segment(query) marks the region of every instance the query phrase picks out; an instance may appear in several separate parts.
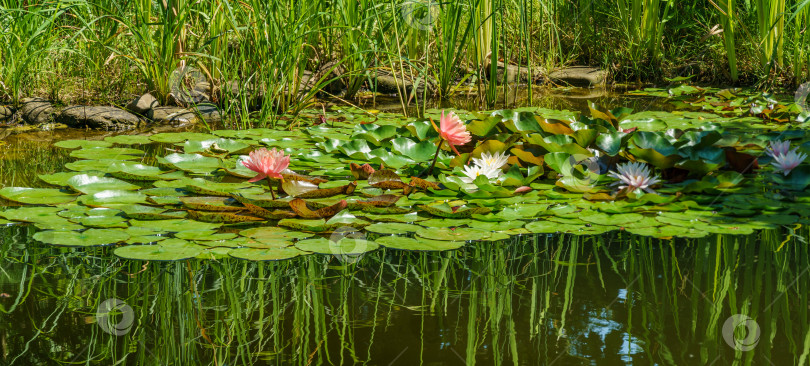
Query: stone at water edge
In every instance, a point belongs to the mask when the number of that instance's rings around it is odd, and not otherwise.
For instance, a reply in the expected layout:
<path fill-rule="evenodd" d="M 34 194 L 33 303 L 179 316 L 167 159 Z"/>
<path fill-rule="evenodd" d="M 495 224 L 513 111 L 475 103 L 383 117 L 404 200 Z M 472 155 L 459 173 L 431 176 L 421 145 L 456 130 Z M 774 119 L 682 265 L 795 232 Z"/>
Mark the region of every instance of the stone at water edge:
<path fill-rule="evenodd" d="M 196 112 L 196 114 L 203 119 L 208 123 L 218 123 L 222 121 L 223 117 L 220 110 L 215 105 L 211 104 L 199 104 L 190 108 L 191 110 Z"/>
<path fill-rule="evenodd" d="M 7 106 L 0 105 L 0 122 L 10 119 L 13 115 L 15 111 L 11 108 Z"/>
<path fill-rule="evenodd" d="M 141 121 L 139 117 L 131 113 L 119 108 L 110 106 L 70 106 L 63 109 L 57 119 L 59 122 L 74 128 L 83 128 L 87 127 L 96 129 L 113 130 L 123 130 L 136 128 Z"/>
<path fill-rule="evenodd" d="M 584 66 L 574 66 L 553 71 L 549 75 L 549 79 L 553 82 L 557 84 L 579 86 L 586 87 L 604 85 L 606 82 L 608 71 L 599 69 L 599 68 Z"/>
<path fill-rule="evenodd" d="M 540 77 L 543 73 L 542 69 L 536 66 L 532 68 L 532 74 L 529 73 L 529 69 L 524 65 L 519 65 L 505 64 L 499 61 L 497 63 L 497 80 L 500 81 L 504 79 L 504 74 L 508 83 L 516 83 L 514 82 L 522 83 L 533 82 Z M 491 65 L 487 59 L 487 63 L 485 66 L 484 75 L 489 75 L 489 69 Z"/>
<path fill-rule="evenodd" d="M 52 122 L 57 112 L 50 101 L 40 98 L 25 98 L 21 100 L 22 106 L 20 110 L 22 118 L 26 123 L 33 124 L 42 124 Z"/>
<path fill-rule="evenodd" d="M 134 113 L 145 116 L 152 109 L 160 106 L 159 101 L 153 96 L 149 93 L 148 93 L 136 98 L 127 104 L 126 109 Z"/>
<path fill-rule="evenodd" d="M 167 123 L 176 126 L 192 124 L 199 122 L 199 118 L 191 111 L 185 108 L 168 106 L 162 106 L 151 109 L 146 116 L 156 123 Z"/>

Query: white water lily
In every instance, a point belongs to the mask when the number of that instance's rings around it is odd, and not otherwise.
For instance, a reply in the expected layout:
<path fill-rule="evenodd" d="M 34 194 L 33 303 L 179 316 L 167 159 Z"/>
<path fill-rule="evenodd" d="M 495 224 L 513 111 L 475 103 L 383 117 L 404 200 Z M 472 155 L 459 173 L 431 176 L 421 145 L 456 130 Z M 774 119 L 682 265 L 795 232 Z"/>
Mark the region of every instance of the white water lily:
<path fill-rule="evenodd" d="M 786 176 L 795 168 L 800 164 L 807 158 L 806 154 L 797 152 L 798 148 L 793 148 L 795 149 L 789 151 L 784 154 L 773 155 L 773 162 L 771 163 L 777 173 L 782 173 Z"/>
<path fill-rule="evenodd" d="M 481 158 L 479 159 L 472 158 L 474 164 L 482 168 L 482 170 L 498 170 L 506 164 L 510 155 L 508 155 L 504 152 L 497 153 L 493 155 L 485 152 L 481 154 Z"/>
<path fill-rule="evenodd" d="M 770 141 L 769 147 L 765 151 L 768 155 L 774 158 L 779 155 L 786 155 L 790 150 L 790 141 L 780 141 Z"/>
<path fill-rule="evenodd" d="M 627 162 L 629 163 L 619 164 L 617 167 L 618 172 L 612 171 L 608 175 L 621 180 L 613 185 L 619 185 L 620 190 L 626 188 L 630 191 L 641 189 L 649 193 L 657 193 L 649 187 L 659 182 L 659 177 L 651 176 L 651 172 L 648 166 L 640 162 Z"/>
<path fill-rule="evenodd" d="M 488 180 L 492 181 L 498 179 L 503 173 L 501 169 L 507 162 L 510 156 L 503 152 L 492 155 L 488 153 L 482 153 L 481 158 L 480 159 L 472 158 L 473 165 L 465 166 L 463 172 L 467 176 L 460 179 L 467 184 L 472 184 L 477 177 L 482 175 L 487 177 Z"/>

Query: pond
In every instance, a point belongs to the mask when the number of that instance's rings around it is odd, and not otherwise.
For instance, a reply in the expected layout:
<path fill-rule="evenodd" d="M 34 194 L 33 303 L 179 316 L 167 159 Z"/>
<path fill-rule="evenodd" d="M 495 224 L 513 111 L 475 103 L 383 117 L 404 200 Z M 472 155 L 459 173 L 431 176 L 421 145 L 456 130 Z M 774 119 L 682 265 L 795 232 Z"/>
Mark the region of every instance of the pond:
<path fill-rule="evenodd" d="M 325 126 L 308 127 L 308 139 L 261 130 L 204 132 L 141 134 L 119 137 L 93 132 L 44 133 L 8 138 L 0 149 L 0 186 L 44 188 L 38 196 L 5 189 L 0 210 L 11 225 L 0 227 L 0 358 L 4 364 L 246 365 L 250 364 L 343 365 L 351 364 L 420 365 L 562 365 L 807 364 L 810 357 L 808 233 L 801 165 L 785 180 L 767 181 L 771 173 L 734 172 L 731 161 L 708 168 L 683 157 L 681 168 L 707 169 L 708 178 L 668 179 L 654 194 L 618 196 L 609 189 L 593 188 L 578 192 L 561 171 L 530 180 L 532 166 L 511 177 L 532 188 L 529 193 L 506 193 L 507 181 L 454 190 L 449 172 L 426 189 L 408 183 L 434 158 L 414 150 L 389 148 L 385 166 L 398 172 L 381 187 L 372 177 L 357 180 L 349 193 L 348 162 L 380 164 L 366 149 L 351 150 L 337 141 L 330 152 L 328 140 L 344 135 L 379 148 L 396 137 L 362 126 L 415 125 L 421 121 L 380 113 L 370 122 L 362 111 L 343 109 L 329 112 Z M 709 133 L 718 129 L 703 122 L 720 124 L 725 130 L 712 146 L 729 145 L 728 136 L 791 136 L 801 147 L 805 137 L 768 118 L 723 114 L 722 109 L 745 104 L 718 106 L 717 110 L 679 113 L 683 99 L 668 99 L 667 107 L 648 96 L 601 97 L 602 110 L 557 99 L 529 112 L 551 119 L 587 111 L 592 117 L 628 104 L 639 112 L 652 104 L 657 111 L 629 113 L 615 122 L 630 134 L 672 128 Z M 266 180 L 244 187 L 247 178 L 229 149 L 244 150 L 239 144 L 277 146 L 291 153 L 295 170 L 326 178 L 317 190 L 341 189 L 336 196 L 307 198 L 308 210 L 294 211 L 302 217 L 329 207 L 337 197 L 351 204 L 320 219 L 276 218 L 246 223 L 237 221 L 265 211 L 226 211 L 220 207 L 271 202 L 266 191 Z M 216 166 L 172 157 L 195 151 L 217 159 Z M 557 145 L 580 143 L 546 136 L 542 143 L 549 162 Z M 397 193 L 396 204 L 367 207 L 359 202 Z M 104 201 L 109 191 L 143 193 L 144 198 Z M 627 152 L 665 172 L 650 156 L 631 143 Z M 488 118 L 461 111 L 471 130 Z M 446 174 L 455 154 L 448 151 L 437 160 Z M 229 150 L 222 154 L 201 142 L 212 138 L 228 140 L 214 147 Z M 175 196 L 149 194 L 167 189 L 187 191 Z M 762 150 L 762 144 L 747 143 L 740 153 Z M 330 247 L 349 239 L 356 245 L 346 250 Z M 241 202 L 216 199 L 222 189 Z M 510 122 L 521 125 L 525 115 L 515 112 Z M 156 247 L 148 253 L 127 248 Z M 725 180 L 735 173 L 746 179 Z M 734 128 L 750 121 L 742 133 Z M 159 175 L 170 179 L 136 179 Z"/>

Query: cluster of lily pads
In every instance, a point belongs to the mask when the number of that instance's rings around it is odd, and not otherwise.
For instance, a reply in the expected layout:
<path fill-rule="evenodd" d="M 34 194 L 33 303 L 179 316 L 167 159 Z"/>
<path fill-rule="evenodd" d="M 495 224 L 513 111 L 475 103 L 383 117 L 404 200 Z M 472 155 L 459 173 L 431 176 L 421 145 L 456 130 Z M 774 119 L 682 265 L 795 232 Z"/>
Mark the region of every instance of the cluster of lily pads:
<path fill-rule="evenodd" d="M 742 234 L 808 221 L 810 196 L 803 191 L 810 182 L 810 168 L 801 160 L 787 171 L 773 168 L 776 152 L 802 154 L 808 142 L 799 120 L 775 121 L 756 116 L 758 122 L 743 126 L 746 108 L 731 115 L 700 110 L 702 101 L 678 112 L 636 112 L 623 108 L 608 111 L 592 108 L 589 115 L 533 108 L 478 113 L 460 112 L 456 121 L 434 109 L 422 119 L 408 119 L 397 115 L 338 109 L 323 116 L 303 114 L 321 122 L 308 127 L 292 126 L 285 130 L 257 129 L 113 136 L 99 141 L 72 140 L 59 142 L 76 160 L 64 166 L 70 171 L 41 175 L 43 188 L 7 187 L 0 189 L 0 197 L 12 203 L 0 213 L 0 224 L 30 223 L 40 229 L 33 238 L 47 244 L 78 247 L 116 245 L 115 254 L 126 259 L 153 260 L 233 257 L 251 260 L 280 260 L 313 253 L 355 255 L 383 247 L 402 250 L 453 250 L 475 241 L 498 241 L 526 233 L 595 235 L 615 231 L 658 237 L 700 237 L 712 234 Z M 703 92 L 701 96 L 679 93 L 683 100 L 722 96 L 726 91 Z"/>

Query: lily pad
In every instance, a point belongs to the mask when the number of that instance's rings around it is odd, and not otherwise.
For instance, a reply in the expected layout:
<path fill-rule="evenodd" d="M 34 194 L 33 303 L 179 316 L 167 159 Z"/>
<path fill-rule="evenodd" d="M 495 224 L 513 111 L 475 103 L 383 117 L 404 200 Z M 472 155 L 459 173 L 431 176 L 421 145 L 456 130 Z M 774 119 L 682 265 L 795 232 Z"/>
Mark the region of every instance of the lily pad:
<path fill-rule="evenodd" d="M 136 227 L 150 228 L 153 229 L 168 232 L 177 232 L 201 230 L 213 230 L 219 228 L 222 224 L 212 223 L 205 223 L 192 220 L 187 220 L 177 219 L 175 220 L 151 220 L 147 221 L 135 220 L 130 221 L 131 226 Z"/>
<path fill-rule="evenodd" d="M 390 249 L 413 251 L 440 251 L 455 250 L 464 246 L 466 242 L 460 241 L 444 241 L 432 240 L 421 238 L 416 239 L 412 238 L 396 236 L 387 236 L 376 239 L 378 244 Z"/>
<path fill-rule="evenodd" d="M 114 160 L 132 160 L 141 159 L 145 153 L 141 150 L 130 148 L 111 148 L 98 147 L 94 148 L 84 148 L 72 151 L 70 156 L 75 158 L 95 160 L 99 159 Z"/>
<path fill-rule="evenodd" d="M 87 195 L 82 196 L 76 201 L 84 205 L 95 207 L 105 207 L 112 204 L 147 204 L 146 200 L 147 196 L 142 193 L 122 190 L 106 190 Z"/>
<path fill-rule="evenodd" d="M 73 231 L 42 231 L 34 234 L 33 238 L 43 243 L 60 246 L 77 247 L 83 247 L 109 245 L 125 241 L 131 236 L 121 229 L 88 229 L 83 232 Z"/>
<path fill-rule="evenodd" d="M 312 237 L 314 234 L 288 230 L 277 227 L 258 227 L 241 231 L 239 235 L 255 239 L 260 241 L 273 240 L 282 240 L 305 239 Z"/>
<path fill-rule="evenodd" d="M 84 194 L 92 194 L 107 190 L 126 191 L 133 191 L 139 189 L 139 186 L 114 178 L 94 176 L 95 175 L 80 174 L 68 179 L 67 184 L 73 189 Z"/>
<path fill-rule="evenodd" d="M 366 231 L 379 234 L 403 234 L 415 232 L 423 227 L 411 224 L 389 222 L 384 223 L 376 223 L 368 226 L 364 228 Z"/>
<path fill-rule="evenodd" d="M 108 147 L 112 146 L 112 143 L 106 141 L 94 140 L 65 140 L 54 143 L 54 146 L 67 149 L 88 148 L 95 148 L 99 147 L 101 148 Z"/>
<path fill-rule="evenodd" d="M 37 188 L 15 187 L 6 187 L 1 189 L 0 190 L 0 196 L 10 201 L 26 204 L 32 204 L 53 205 L 66 203 L 74 201 L 77 197 L 76 195 L 65 192 L 58 189 Z"/>
<path fill-rule="evenodd" d="M 275 248 L 265 249 L 243 248 L 233 249 L 228 253 L 235 258 L 256 261 L 277 261 L 290 259 L 302 255 L 307 254 L 294 247 L 289 247 L 287 248 Z"/>
<path fill-rule="evenodd" d="M 129 245 L 129 246 L 118 248 L 113 253 L 120 257 L 133 260 L 154 261 L 178 261 L 193 258 L 201 254 L 204 251 L 200 248 L 192 246 L 182 247 L 167 247 L 160 245 Z"/>
<path fill-rule="evenodd" d="M 422 228 L 416 232 L 416 235 L 422 238 L 436 240 L 445 240 L 468 241 L 483 240 L 491 236 L 491 233 L 482 230 L 470 228 Z"/>
<path fill-rule="evenodd" d="M 323 238 L 309 239 L 303 240 L 296 243 L 295 247 L 303 251 L 312 252 L 322 254 L 345 255 L 355 255 L 370 252 L 376 250 L 379 246 L 375 242 L 366 240 L 362 238 L 345 237 L 335 241 Z"/>
<path fill-rule="evenodd" d="M 158 162 L 184 171 L 196 174 L 211 174 L 220 168 L 220 160 L 212 157 L 208 157 L 198 154 L 182 154 L 174 153 L 162 158 L 158 158 Z"/>

